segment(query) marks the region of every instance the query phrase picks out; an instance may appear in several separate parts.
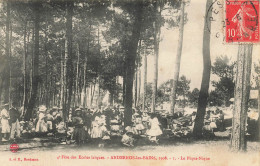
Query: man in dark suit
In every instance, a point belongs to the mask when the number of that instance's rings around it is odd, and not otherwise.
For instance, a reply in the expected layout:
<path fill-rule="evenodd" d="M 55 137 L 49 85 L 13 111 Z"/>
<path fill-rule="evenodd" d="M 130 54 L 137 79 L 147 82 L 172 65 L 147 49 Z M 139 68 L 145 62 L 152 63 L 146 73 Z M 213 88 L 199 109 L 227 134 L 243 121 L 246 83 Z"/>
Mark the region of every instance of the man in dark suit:
<path fill-rule="evenodd" d="M 16 107 L 17 107 L 17 106 L 16 102 L 13 102 L 12 106 L 9 112 L 10 117 L 11 129 L 10 140 L 14 140 L 15 134 L 16 132 L 16 138 L 20 138 L 20 124 L 19 122 L 21 114 Z"/>

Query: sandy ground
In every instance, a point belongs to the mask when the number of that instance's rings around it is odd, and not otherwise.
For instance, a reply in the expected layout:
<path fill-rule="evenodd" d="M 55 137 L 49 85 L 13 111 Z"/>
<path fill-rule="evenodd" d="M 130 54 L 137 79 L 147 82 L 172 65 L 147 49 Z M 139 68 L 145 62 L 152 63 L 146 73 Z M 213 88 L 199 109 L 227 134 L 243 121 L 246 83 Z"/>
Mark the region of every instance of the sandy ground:
<path fill-rule="evenodd" d="M 198 141 L 182 142 L 174 141 L 169 144 L 159 145 L 149 145 L 139 146 L 132 148 L 125 147 L 109 148 L 110 149 L 87 146 L 67 145 L 61 145 L 37 148 L 32 148 L 21 150 L 15 153 L 8 151 L 0 152 L 0 160 L 3 166 L 23 165 L 27 166 L 32 165 L 38 166 L 45 165 L 43 166 L 56 165 L 60 166 L 69 165 L 75 165 L 79 166 L 88 165 L 124 165 L 128 166 L 137 165 L 158 165 L 162 166 L 167 165 L 178 165 L 191 166 L 195 165 L 212 166 L 241 166 L 260 166 L 260 146 L 259 142 L 248 142 L 248 151 L 244 153 L 239 153 L 231 152 L 229 148 L 229 139 L 223 140 L 205 141 Z M 39 161 L 25 161 L 25 159 L 35 159 Z M 124 157 L 128 157 L 128 159 L 123 159 Z"/>

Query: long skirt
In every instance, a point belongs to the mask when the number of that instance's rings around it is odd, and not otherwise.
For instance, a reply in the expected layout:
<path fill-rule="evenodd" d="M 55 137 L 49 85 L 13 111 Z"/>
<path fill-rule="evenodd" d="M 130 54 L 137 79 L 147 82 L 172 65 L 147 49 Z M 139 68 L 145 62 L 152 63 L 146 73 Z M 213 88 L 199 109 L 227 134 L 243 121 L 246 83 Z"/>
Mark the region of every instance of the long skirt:
<path fill-rule="evenodd" d="M 36 132 L 43 133 L 47 132 L 48 131 L 47 128 L 47 123 L 43 120 L 39 120 L 37 123 L 36 128 Z"/>
<path fill-rule="evenodd" d="M 102 132 L 101 127 L 97 126 L 94 126 L 92 129 L 91 134 L 91 138 L 101 138 L 102 136 Z"/>
<path fill-rule="evenodd" d="M 2 129 L 2 133 L 10 133 L 10 127 L 8 119 L 1 119 Z"/>
<path fill-rule="evenodd" d="M 73 135 L 73 138 L 76 142 L 80 143 L 79 142 L 85 141 L 86 137 L 86 133 L 83 127 L 75 127 Z"/>

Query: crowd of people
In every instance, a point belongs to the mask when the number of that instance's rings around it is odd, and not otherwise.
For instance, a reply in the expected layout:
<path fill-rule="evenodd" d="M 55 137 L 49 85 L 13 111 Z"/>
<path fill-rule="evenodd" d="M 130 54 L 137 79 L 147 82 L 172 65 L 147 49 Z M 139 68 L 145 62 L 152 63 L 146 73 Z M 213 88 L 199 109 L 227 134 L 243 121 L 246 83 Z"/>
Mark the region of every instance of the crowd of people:
<path fill-rule="evenodd" d="M 55 107 L 48 109 L 43 105 L 39 106 L 32 117 L 29 121 L 23 121 L 23 109 L 17 109 L 14 102 L 9 110 L 9 104 L 5 104 L 1 112 L 2 141 L 14 140 L 23 137 L 52 136 L 62 138 L 62 141 L 68 144 L 76 143 L 77 144 L 83 144 L 89 141 L 99 142 L 100 147 L 106 142 L 109 142 L 113 136 L 117 136 L 121 138 L 122 145 L 129 146 L 134 146 L 136 138 L 146 138 L 151 142 L 157 144 L 160 136 L 170 131 L 170 135 L 181 136 L 186 136 L 191 134 L 193 128 L 196 115 L 196 112 L 185 115 L 179 111 L 172 116 L 170 116 L 165 113 L 151 113 L 147 110 L 142 111 L 137 108 L 132 111 L 132 123 L 126 127 L 124 124 L 124 109 L 119 106 L 96 109 L 89 109 L 80 107 L 78 108 L 70 109 L 67 116 L 64 116 L 62 108 Z M 205 131 L 213 132 L 217 128 L 222 131 L 224 130 L 223 120 L 224 122 L 224 113 L 220 110 L 208 111 L 205 117 L 205 123 L 204 127 Z"/>

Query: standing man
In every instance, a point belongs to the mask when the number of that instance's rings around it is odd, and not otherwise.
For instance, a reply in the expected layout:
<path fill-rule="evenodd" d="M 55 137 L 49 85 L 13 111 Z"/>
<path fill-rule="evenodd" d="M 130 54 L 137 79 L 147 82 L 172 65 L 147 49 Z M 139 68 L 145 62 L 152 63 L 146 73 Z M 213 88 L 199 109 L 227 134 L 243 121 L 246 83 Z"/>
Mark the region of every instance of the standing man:
<path fill-rule="evenodd" d="M 20 136 L 20 122 L 19 124 L 21 114 L 16 107 L 17 107 L 17 106 L 16 102 L 13 102 L 12 106 L 9 112 L 10 116 L 11 130 L 10 140 L 14 140 L 15 136 L 15 132 L 16 134 L 16 138 L 18 138 L 19 140 Z"/>
<path fill-rule="evenodd" d="M 1 111 L 1 117 L 2 133 L 2 141 L 8 141 L 8 137 L 10 133 L 10 129 L 9 120 L 10 119 L 8 110 L 9 106 L 9 104 L 5 104 L 3 109 Z"/>

